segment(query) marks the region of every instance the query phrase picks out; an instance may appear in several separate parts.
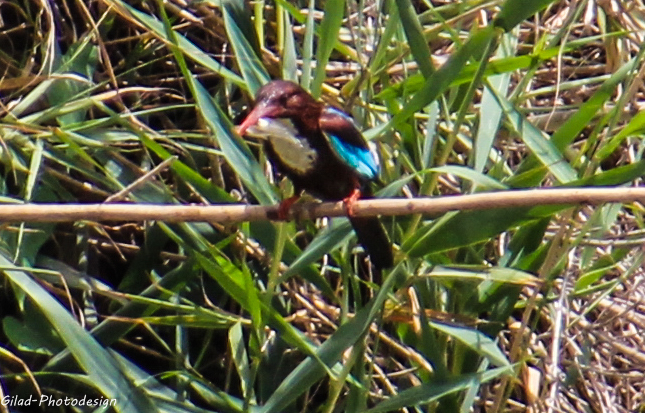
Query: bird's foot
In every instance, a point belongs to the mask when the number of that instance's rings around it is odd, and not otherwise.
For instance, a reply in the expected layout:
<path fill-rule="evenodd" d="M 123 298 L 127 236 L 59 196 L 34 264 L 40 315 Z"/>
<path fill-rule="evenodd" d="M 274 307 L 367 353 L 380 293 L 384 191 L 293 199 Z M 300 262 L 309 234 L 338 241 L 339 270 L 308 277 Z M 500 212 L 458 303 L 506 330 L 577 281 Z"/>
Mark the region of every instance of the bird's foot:
<path fill-rule="evenodd" d="M 360 189 L 356 188 L 355 188 L 350 195 L 343 199 L 343 202 L 345 206 L 347 213 L 348 216 L 352 217 L 354 214 L 354 203 L 360 198 L 361 194 L 361 193 Z"/>
<path fill-rule="evenodd" d="M 281 220 L 287 220 L 289 212 L 290 209 L 293 204 L 299 200 L 300 196 L 299 195 L 295 195 L 282 201 L 280 203 L 278 207 L 278 219 Z"/>

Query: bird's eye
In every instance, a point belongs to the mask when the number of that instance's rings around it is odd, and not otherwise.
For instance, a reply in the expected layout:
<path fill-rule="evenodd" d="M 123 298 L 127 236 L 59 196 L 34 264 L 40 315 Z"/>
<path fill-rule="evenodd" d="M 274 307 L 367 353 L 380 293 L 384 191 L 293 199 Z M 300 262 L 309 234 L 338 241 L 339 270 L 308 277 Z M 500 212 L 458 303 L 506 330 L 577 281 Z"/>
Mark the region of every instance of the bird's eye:
<path fill-rule="evenodd" d="M 300 106 L 300 102 L 301 100 L 298 94 L 294 94 L 287 97 L 287 101 L 286 104 L 287 106 L 296 108 Z"/>

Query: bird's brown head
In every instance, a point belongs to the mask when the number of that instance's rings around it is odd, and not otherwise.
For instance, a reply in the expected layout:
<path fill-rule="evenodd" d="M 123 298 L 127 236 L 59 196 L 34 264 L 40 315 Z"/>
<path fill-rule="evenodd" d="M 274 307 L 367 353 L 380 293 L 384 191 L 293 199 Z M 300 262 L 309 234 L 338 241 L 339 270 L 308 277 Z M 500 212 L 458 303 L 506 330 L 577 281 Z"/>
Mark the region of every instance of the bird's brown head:
<path fill-rule="evenodd" d="M 275 80 L 270 82 L 259 89 L 256 95 L 255 105 L 252 110 L 238 128 L 238 132 L 243 135 L 247 129 L 257 123 L 260 118 L 287 118 L 300 125 L 305 128 L 315 128 L 323 106 L 301 87 L 295 83 L 289 81 L 279 80 Z M 313 122 L 312 125 L 307 124 Z"/>

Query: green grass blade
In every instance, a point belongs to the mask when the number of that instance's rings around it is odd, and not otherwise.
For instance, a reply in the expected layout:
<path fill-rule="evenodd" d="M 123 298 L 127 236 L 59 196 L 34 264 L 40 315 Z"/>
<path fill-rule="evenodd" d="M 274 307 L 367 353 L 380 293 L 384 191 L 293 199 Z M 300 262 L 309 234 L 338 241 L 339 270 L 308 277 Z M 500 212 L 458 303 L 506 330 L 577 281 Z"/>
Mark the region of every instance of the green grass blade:
<path fill-rule="evenodd" d="M 591 121 L 604 106 L 607 102 L 612 100 L 618 85 L 625 80 L 631 71 L 635 69 L 638 59 L 635 58 L 626 63 L 609 78 L 602 85 L 590 98 L 585 100 L 578 110 L 553 134 L 551 140 L 556 147 L 562 150 L 568 145 L 571 144 L 584 128 L 588 126 Z"/>
<path fill-rule="evenodd" d="M 616 151 L 621 144 L 627 138 L 634 135 L 645 133 L 645 112 L 639 111 L 620 132 L 614 136 L 595 153 L 594 157 L 599 160 L 603 160 Z"/>
<path fill-rule="evenodd" d="M 492 267 L 480 268 L 468 266 L 463 267 L 446 267 L 436 266 L 429 274 L 434 280 L 445 281 L 480 282 L 486 281 L 498 283 L 522 285 L 535 285 L 537 281 L 536 277 L 529 273 L 511 268 L 499 267 Z"/>
<path fill-rule="evenodd" d="M 603 36 L 591 36 L 569 42 L 563 48 L 557 47 L 553 47 L 546 49 L 542 49 L 525 55 L 508 57 L 499 59 L 493 59 L 488 63 L 484 72 L 484 76 L 492 76 L 530 68 L 539 63 L 551 60 L 560 54 L 566 52 L 571 52 L 582 48 L 600 40 L 607 40 L 613 37 L 618 37 L 625 34 L 622 32 L 614 32 Z M 413 74 L 396 84 L 388 87 L 376 95 L 377 98 L 385 100 L 403 96 L 407 93 L 413 93 L 418 91 L 426 84 L 426 80 L 422 74 Z M 472 82 L 477 71 L 480 65 L 479 63 L 466 63 L 459 73 L 451 82 L 450 86 L 458 86 L 467 83 Z"/>
<path fill-rule="evenodd" d="M 489 89 L 493 94 L 497 103 L 506 117 L 509 123 L 518 135 L 526 144 L 537 158 L 553 175 L 560 183 L 567 183 L 577 179 L 577 173 L 569 164 L 560 151 L 546 135 L 546 134 L 535 127 L 520 113 L 516 109 L 509 101 L 500 94 L 500 92 L 489 87 Z"/>
<path fill-rule="evenodd" d="M 504 2 L 502 9 L 494 19 L 493 24 L 497 27 L 501 27 L 507 32 L 525 20 L 554 2 L 556 0 L 508 0 Z"/>
<path fill-rule="evenodd" d="M 241 14 L 236 11 L 236 1 L 224 1 L 223 14 L 227 32 L 237 59 L 238 65 L 246 82 L 249 91 L 253 96 L 260 87 L 268 82 L 270 78 L 255 50 L 250 42 L 248 37 L 256 38 L 253 27 L 249 20 L 248 14 Z M 254 34 L 249 34 L 245 37 L 245 32 L 237 25 L 240 23 L 246 27 L 248 31 L 252 30 Z"/>
<path fill-rule="evenodd" d="M 282 57 L 283 57 L 282 64 L 282 73 L 283 79 L 292 81 L 297 83 L 297 73 L 298 69 L 297 64 L 297 54 L 294 36 L 293 27 L 288 13 L 285 9 L 283 12 L 284 18 L 283 17 L 284 25 L 284 43 Z"/>
<path fill-rule="evenodd" d="M 67 102 L 72 98 L 88 94 L 88 90 L 92 85 L 92 80 L 98 61 L 98 47 L 90 43 L 90 38 L 86 37 L 82 41 L 70 48 L 62 58 L 62 65 L 56 69 L 58 73 L 69 72 L 85 79 L 80 81 L 73 78 L 67 79 L 60 79 L 52 85 L 47 94 L 48 100 L 52 106 L 62 105 Z M 86 119 L 87 110 L 80 110 L 61 115 L 57 118 L 59 125 L 64 126 L 81 122 Z"/>
<path fill-rule="evenodd" d="M 473 56 L 485 49 L 485 45 L 489 43 L 496 34 L 492 26 L 488 26 L 473 35 L 457 52 L 453 53 L 448 62 L 430 76 L 426 81 L 424 85 L 410 100 L 393 118 L 391 122 L 393 126 L 401 124 L 433 101 L 450 86 L 451 82 L 457 77 L 468 60 Z"/>
<path fill-rule="evenodd" d="M 485 357 L 494 365 L 501 367 L 509 366 L 510 364 L 507 358 L 494 341 L 483 333 L 475 329 L 457 325 L 451 325 L 434 322 L 430 322 L 431 326 L 465 345 L 472 350 Z"/>
<path fill-rule="evenodd" d="M 307 247 L 291 264 L 287 270 L 282 276 L 280 281 L 284 282 L 290 277 L 300 273 L 304 267 L 307 267 L 316 262 L 324 255 L 330 252 L 343 242 L 352 234 L 353 230 L 348 220 L 342 220 L 338 219 L 330 226 L 322 231 L 321 230 Z"/>
<path fill-rule="evenodd" d="M 221 188 L 214 185 L 202 176 L 189 167 L 181 161 L 176 161 L 171 164 L 171 169 L 183 179 L 195 188 L 203 196 L 211 202 L 216 203 L 231 203 L 235 201 L 228 193 Z M 140 135 L 140 139 L 145 146 L 158 156 L 165 160 L 172 156 L 162 145 L 150 138 L 144 135 Z"/>
<path fill-rule="evenodd" d="M 407 407 L 430 403 L 439 399 L 447 395 L 467 389 L 473 386 L 479 387 L 481 384 L 500 377 L 504 375 L 513 373 L 513 367 L 499 367 L 482 373 L 464 374 L 454 379 L 450 379 L 441 383 L 431 382 L 422 384 L 403 391 L 378 404 L 373 408 L 367 410 L 366 413 L 392 412 Z"/>
<path fill-rule="evenodd" d="M 303 265 L 302 258 L 303 251 L 289 238 L 285 243 L 282 257 L 282 261 L 292 267 L 298 261 L 300 261 L 297 274 L 320 289 L 322 293 L 328 297 L 334 297 L 335 293 L 324 276 L 321 275 L 319 269 L 312 263 L 309 265 Z M 268 221 L 262 221 L 250 223 L 250 235 L 269 251 L 275 251 L 278 236 L 276 225 Z M 285 277 L 294 275 L 295 272 L 288 269 L 280 281 L 282 283 Z"/>
<path fill-rule="evenodd" d="M 261 204 L 275 204 L 276 197 L 272 187 L 267 180 L 262 169 L 243 139 L 234 132 L 230 121 L 201 84 L 187 68 L 180 46 L 178 38 L 170 26 L 167 16 L 162 12 L 164 16 L 164 24 L 167 35 L 173 45 L 172 51 L 194 97 L 201 114 L 213 133 L 227 161 L 240 177 L 248 189 Z"/>
<path fill-rule="evenodd" d="M 136 326 L 132 324 L 120 322 L 119 317 L 125 318 L 130 317 L 138 317 L 153 314 L 158 308 L 140 300 L 127 303 L 114 314 L 118 319 L 107 319 L 102 322 L 91 330 L 92 336 L 99 342 L 105 346 L 109 346 L 115 342 Z M 166 274 L 158 283 L 153 284 L 140 293 L 139 296 L 143 300 L 147 297 L 154 298 L 165 296 L 165 291 L 175 292 L 182 289 L 195 273 L 191 262 L 187 262 Z M 49 370 L 55 370 L 66 364 L 69 358 L 69 352 L 66 351 L 59 354 L 50 360 L 44 369 Z M 165 244 L 166 239 L 158 235 L 159 227 L 153 227 L 152 235 L 157 235 L 157 237 L 153 237 L 155 242 L 159 239 Z M 154 241 L 149 241 L 148 246 L 152 249 L 149 253 L 154 254 L 155 246 L 150 244 Z M 144 250 L 142 260 L 147 261 L 151 259 Z M 161 249 L 162 245 L 157 247 Z"/>
<path fill-rule="evenodd" d="M 119 365 L 107 351 L 86 331 L 71 316 L 67 310 L 38 284 L 22 271 L 8 269 L 14 267 L 13 263 L 0 253 L 0 264 L 5 269 L 4 273 L 13 284 L 33 300 L 64 342 L 79 365 L 88 375 L 97 390 L 107 397 L 118 399 L 116 411 L 129 413 L 146 412 L 154 412 L 158 410 L 151 400 L 129 380 L 123 375 Z"/>
<path fill-rule="evenodd" d="M 352 319 L 338 328 L 335 333 L 320 346 L 316 352 L 317 357 L 329 368 L 339 362 L 346 350 L 357 342 L 366 333 L 392 288 L 397 277 L 389 275 L 384 282 L 375 298 L 365 307 L 358 311 Z M 318 361 L 310 357 L 298 365 L 279 386 L 262 408 L 262 413 L 277 412 L 282 412 L 289 406 L 303 393 L 309 389 L 327 373 Z M 394 271 L 396 273 L 399 266 Z"/>
<path fill-rule="evenodd" d="M 302 71 L 301 86 L 306 90 L 310 90 L 311 86 L 313 66 L 312 65 L 313 53 L 314 47 L 313 47 L 315 31 L 314 15 L 316 0 L 309 0 L 308 11 L 306 19 L 304 41 L 302 55 L 303 64 Z"/>
<path fill-rule="evenodd" d="M 426 79 L 431 76 L 435 69 L 432 64 L 432 55 L 427 42 L 423 34 L 423 29 L 420 23 L 413 5 L 409 0 L 396 0 L 396 5 L 399 13 L 400 21 L 406 36 L 412 54 L 419 67 L 419 69 Z"/>
<path fill-rule="evenodd" d="M 431 168 L 427 171 L 443 174 L 448 174 L 458 176 L 471 182 L 481 189 L 490 190 L 501 190 L 508 189 L 508 187 L 493 178 L 482 174 L 466 167 L 455 165 L 446 166 Z"/>
<path fill-rule="evenodd" d="M 244 79 L 221 64 L 209 56 L 182 35 L 175 33 L 178 47 L 191 59 L 202 65 L 209 70 L 220 75 L 224 78 L 241 87 L 246 89 L 246 84 Z M 109 0 L 120 13 L 124 14 L 139 22 L 158 37 L 166 42 L 170 42 L 170 39 L 164 27 L 164 23 L 157 19 L 134 8 L 123 1 L 119 0 Z"/>
<path fill-rule="evenodd" d="M 253 385 L 251 372 L 251 368 L 248 355 L 245 346 L 245 341 L 243 336 L 242 325 L 237 323 L 229 329 L 228 342 L 232 357 L 234 363 L 240 379 L 240 385 L 242 390 L 242 394 L 251 401 L 251 404 L 256 404 L 255 397 L 253 394 Z"/>
<path fill-rule="evenodd" d="M 527 222 L 547 217 L 560 210 L 569 207 L 553 205 L 540 207 L 503 208 L 493 210 L 467 211 L 448 213 L 434 222 L 421 228 L 401 246 L 402 250 L 407 252 L 411 257 L 417 257 L 436 252 L 443 251 L 488 240 L 502 232 Z M 567 186 L 575 187 L 582 186 L 612 186 L 625 184 L 645 174 L 645 160 L 640 162 L 615 168 L 591 177 L 569 182 Z"/>
<path fill-rule="evenodd" d="M 345 10 L 345 0 L 327 0 L 325 3 L 324 16 L 320 26 L 316 56 L 316 67 L 313 82 L 311 85 L 311 92 L 314 97 L 319 97 L 321 93 L 323 83 L 326 77 L 326 72 L 327 64 L 338 38 L 338 34 L 341 26 Z"/>
<path fill-rule="evenodd" d="M 417 257 L 436 252 L 443 251 L 488 240 L 497 235 L 531 219 L 529 212 L 531 208 L 505 208 L 483 211 L 468 211 L 447 214 L 431 224 L 420 228 L 414 235 L 405 241 L 401 247 L 410 257 Z"/>
<path fill-rule="evenodd" d="M 199 252 L 195 251 L 193 253 L 197 261 L 204 270 L 219 283 L 229 296 L 237 302 L 247 311 L 252 311 L 252 306 L 249 302 L 246 286 L 244 282 L 243 277 L 239 269 L 222 257 L 215 255 L 207 256 Z M 260 310 L 263 318 L 269 325 L 281 334 L 283 340 L 298 348 L 305 354 L 313 356 L 320 367 L 324 365 L 317 356 L 315 352 L 315 347 L 307 341 L 301 333 L 288 323 L 284 319 L 278 312 L 259 301 Z"/>
<path fill-rule="evenodd" d="M 240 177 L 248 189 L 261 204 L 268 205 L 276 204 L 277 200 L 274 190 L 267 180 L 262 169 L 246 144 L 233 130 L 231 123 L 200 83 L 193 79 L 192 83 L 196 101 L 204 119 L 214 133 L 215 138 L 227 161 Z"/>
<path fill-rule="evenodd" d="M 487 164 L 493 143 L 499 129 L 502 113 L 501 107 L 494 102 L 494 97 L 488 88 L 484 88 L 480 110 L 480 121 L 475 140 L 473 157 L 471 158 L 474 171 L 482 172 Z M 517 39 L 515 35 L 508 33 L 502 36 L 496 57 L 502 59 L 511 56 L 517 46 Z M 493 88 L 503 94 L 508 88 L 510 81 L 510 72 L 505 73 L 493 76 L 488 79 Z"/>

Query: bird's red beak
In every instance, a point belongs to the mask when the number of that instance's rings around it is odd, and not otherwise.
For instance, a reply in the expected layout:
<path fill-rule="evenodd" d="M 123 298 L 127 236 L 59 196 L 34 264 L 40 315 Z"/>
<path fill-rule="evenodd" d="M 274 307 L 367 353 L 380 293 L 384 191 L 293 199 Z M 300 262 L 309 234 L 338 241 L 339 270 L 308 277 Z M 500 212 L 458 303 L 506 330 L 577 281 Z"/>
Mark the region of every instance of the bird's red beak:
<path fill-rule="evenodd" d="M 243 136 L 247 129 L 256 124 L 260 118 L 266 117 L 270 117 L 274 112 L 275 114 L 275 109 L 265 104 L 258 103 L 237 128 L 237 133 Z"/>

